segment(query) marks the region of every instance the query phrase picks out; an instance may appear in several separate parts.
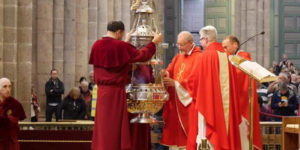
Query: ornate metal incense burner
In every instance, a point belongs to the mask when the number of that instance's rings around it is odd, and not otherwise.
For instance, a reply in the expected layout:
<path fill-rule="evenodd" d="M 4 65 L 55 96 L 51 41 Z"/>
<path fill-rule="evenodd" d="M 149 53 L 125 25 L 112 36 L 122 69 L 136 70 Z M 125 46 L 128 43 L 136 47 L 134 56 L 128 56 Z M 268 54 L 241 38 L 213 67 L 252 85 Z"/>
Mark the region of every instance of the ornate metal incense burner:
<path fill-rule="evenodd" d="M 138 117 L 135 118 L 130 121 L 133 123 L 156 123 L 157 121 L 153 116 L 153 114 L 157 113 L 160 109 L 161 110 L 165 102 L 168 98 L 168 94 L 166 92 L 165 88 L 159 84 L 140 84 L 131 87 L 130 91 L 128 91 L 127 101 L 128 107 L 128 111 L 132 113 L 138 113 Z"/>
<path fill-rule="evenodd" d="M 162 82 L 160 77 L 159 70 L 162 66 L 162 62 L 160 58 L 156 54 L 150 61 L 142 63 L 136 63 L 132 65 L 132 69 L 131 84 L 129 84 L 126 91 L 127 93 L 127 104 L 129 112 L 138 114 L 138 116 L 130 121 L 132 123 L 155 123 L 158 121 L 154 118 L 154 114 L 161 110 L 165 102 L 169 96 Z M 155 32 L 153 31 L 158 31 L 157 27 L 154 20 L 153 13 L 154 13 L 153 4 L 150 0 L 133 0 L 133 3 L 131 9 L 134 13 L 134 17 L 135 17 L 132 28 L 134 31 L 131 38 L 132 44 L 138 48 L 138 49 L 142 48 L 152 41 Z M 160 49 L 157 49 L 157 53 Z"/>

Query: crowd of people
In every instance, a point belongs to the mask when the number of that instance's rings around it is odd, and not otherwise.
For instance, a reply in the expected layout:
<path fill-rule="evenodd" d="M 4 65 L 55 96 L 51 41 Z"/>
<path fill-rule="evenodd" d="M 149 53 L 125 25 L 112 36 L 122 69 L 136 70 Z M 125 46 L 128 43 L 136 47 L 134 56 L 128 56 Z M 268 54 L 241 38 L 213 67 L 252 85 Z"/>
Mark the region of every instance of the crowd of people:
<path fill-rule="evenodd" d="M 95 113 L 91 110 L 95 111 L 96 103 L 92 101 L 92 96 L 94 85 L 94 77 L 93 72 L 90 72 L 89 77 L 90 81 L 89 83 L 86 77 L 81 77 L 79 80 L 79 87 L 74 87 L 70 90 L 66 96 L 63 96 L 65 92 L 64 89 L 64 85 L 62 81 L 58 77 L 58 72 L 55 68 L 50 71 L 50 79 L 46 82 L 45 86 L 46 100 L 46 121 L 51 123 L 53 114 L 55 114 L 56 121 L 63 120 L 93 120 Z M 32 90 L 31 114 L 31 121 L 36 123 L 39 119 L 38 115 L 41 110 L 39 104 L 37 96 L 33 87 Z M 94 97 L 97 92 L 95 91 Z"/>
<path fill-rule="evenodd" d="M 278 63 L 275 59 L 273 62 L 273 66 L 268 70 L 278 76 L 278 80 L 276 81 L 259 85 L 258 93 L 262 93 L 259 96 L 260 109 L 261 113 L 260 117 L 261 121 L 281 121 L 283 116 L 295 116 L 299 115 L 298 110 L 300 91 L 299 85 L 300 81 L 300 77 L 296 68 L 291 60 L 289 60 L 286 54 L 283 54 L 282 60 Z"/>

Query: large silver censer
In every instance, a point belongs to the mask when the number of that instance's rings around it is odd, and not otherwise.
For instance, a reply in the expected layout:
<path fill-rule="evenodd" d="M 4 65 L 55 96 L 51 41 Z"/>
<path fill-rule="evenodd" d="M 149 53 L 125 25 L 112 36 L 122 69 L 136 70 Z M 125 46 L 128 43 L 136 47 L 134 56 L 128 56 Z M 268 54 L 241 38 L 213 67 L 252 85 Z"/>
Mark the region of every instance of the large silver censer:
<path fill-rule="evenodd" d="M 162 109 L 165 102 L 168 98 L 168 95 L 164 87 L 158 84 L 138 84 L 140 85 L 136 85 L 132 86 L 130 91 L 128 91 L 127 96 L 128 111 L 131 113 L 136 113 L 139 115 L 138 116 L 130 121 L 132 123 L 157 123 L 157 121 L 153 115 Z"/>
<path fill-rule="evenodd" d="M 161 80 L 159 72 L 159 67 L 157 67 L 162 65 L 158 58 L 156 54 L 151 60 L 143 63 L 138 63 L 132 64 L 132 69 L 131 84 L 128 85 L 126 90 L 127 94 L 127 102 L 128 112 L 138 114 L 136 118 L 134 118 L 129 122 L 134 123 L 157 123 L 157 119 L 153 115 L 162 109 L 164 104 L 168 99 L 169 96 Z M 150 0 L 133 0 L 133 3 L 131 9 L 134 13 L 134 20 L 132 29 L 134 30 L 131 39 L 132 44 L 138 48 L 138 49 L 142 48 L 152 41 L 154 35 L 154 31 L 158 31 L 153 15 L 154 11 L 152 6 L 155 4 Z M 157 48 L 157 52 L 162 49 Z"/>

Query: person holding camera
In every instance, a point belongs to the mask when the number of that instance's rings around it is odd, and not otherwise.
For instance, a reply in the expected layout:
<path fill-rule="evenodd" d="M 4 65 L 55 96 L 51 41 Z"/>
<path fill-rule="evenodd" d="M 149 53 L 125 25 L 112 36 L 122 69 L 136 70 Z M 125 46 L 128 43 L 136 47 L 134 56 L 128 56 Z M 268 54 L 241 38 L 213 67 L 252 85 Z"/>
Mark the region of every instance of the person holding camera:
<path fill-rule="evenodd" d="M 273 95 L 271 101 L 271 106 L 273 110 L 273 114 L 283 116 L 295 116 L 297 115 L 298 105 L 298 100 L 294 91 L 289 89 L 288 86 L 286 82 L 279 82 L 278 84 L 279 90 L 276 91 Z M 281 118 L 275 118 L 275 121 L 281 121 Z"/>

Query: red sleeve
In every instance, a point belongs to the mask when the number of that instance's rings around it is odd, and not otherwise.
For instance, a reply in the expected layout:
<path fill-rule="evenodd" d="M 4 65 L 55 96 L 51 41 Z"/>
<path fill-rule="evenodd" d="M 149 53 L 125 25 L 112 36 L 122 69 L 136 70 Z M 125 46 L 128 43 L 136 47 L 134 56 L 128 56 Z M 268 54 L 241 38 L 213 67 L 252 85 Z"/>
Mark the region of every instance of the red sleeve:
<path fill-rule="evenodd" d="M 139 50 L 131 44 L 118 40 L 110 38 L 102 38 L 102 39 L 95 42 L 92 48 L 89 60 L 89 64 L 91 64 L 97 67 L 102 67 L 106 68 L 119 67 L 129 63 L 139 62 L 143 62 L 149 60 L 154 54 L 156 50 L 156 45 L 152 42 L 150 43 L 145 47 Z"/>
<path fill-rule="evenodd" d="M 96 58 L 95 57 L 95 53 L 97 52 L 95 52 L 98 45 L 99 41 L 97 41 L 93 44 L 89 58 L 89 64 L 94 65 L 95 60 Z"/>
<path fill-rule="evenodd" d="M 18 119 L 16 120 L 24 120 L 26 117 L 25 112 L 21 104 L 19 102 L 16 106 L 16 109 L 14 109 L 11 116 L 15 117 L 16 118 Z"/>
<path fill-rule="evenodd" d="M 132 52 L 133 54 L 130 59 L 129 62 L 130 63 L 140 62 L 144 62 L 150 60 L 152 56 L 153 56 L 156 51 L 156 45 L 152 42 L 151 41 L 148 45 L 143 48 L 139 50 L 135 47 L 131 45 L 130 46 L 130 51 L 134 51 Z"/>
<path fill-rule="evenodd" d="M 117 40 L 110 38 L 105 38 L 101 40 L 99 40 L 93 45 L 90 56 L 89 63 L 97 67 L 110 68 L 124 66 L 124 65 L 129 63 L 133 56 L 140 58 L 139 56 L 141 56 L 139 54 L 144 52 L 136 52 L 138 51 L 135 47 L 128 43 L 122 42 L 124 41 Z"/>
<path fill-rule="evenodd" d="M 9 121 L 10 122 L 8 117 L 5 116 L 1 116 L 0 114 L 0 125 L 7 126 L 9 125 Z"/>
<path fill-rule="evenodd" d="M 4 107 L 4 113 L 1 115 L 0 113 L 0 123 L 7 126 L 9 125 L 12 126 L 18 126 L 18 121 L 20 120 L 24 120 L 26 117 L 25 112 L 21 104 L 16 100 L 12 98 L 11 98 L 7 101 L 9 101 L 9 104 Z M 11 112 L 8 112 L 9 111 Z M 11 114 L 8 114 L 9 113 Z"/>

